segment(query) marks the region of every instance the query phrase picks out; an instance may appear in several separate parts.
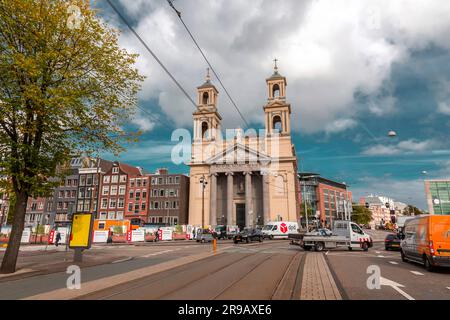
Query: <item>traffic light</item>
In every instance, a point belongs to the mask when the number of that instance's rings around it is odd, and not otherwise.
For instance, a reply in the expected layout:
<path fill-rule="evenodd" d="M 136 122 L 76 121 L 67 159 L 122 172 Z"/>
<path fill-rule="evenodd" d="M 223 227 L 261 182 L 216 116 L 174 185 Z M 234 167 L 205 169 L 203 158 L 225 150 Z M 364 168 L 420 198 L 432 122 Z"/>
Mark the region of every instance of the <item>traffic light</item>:
<path fill-rule="evenodd" d="M 365 205 L 366 208 L 369 208 L 370 207 L 368 202 L 366 202 Z"/>

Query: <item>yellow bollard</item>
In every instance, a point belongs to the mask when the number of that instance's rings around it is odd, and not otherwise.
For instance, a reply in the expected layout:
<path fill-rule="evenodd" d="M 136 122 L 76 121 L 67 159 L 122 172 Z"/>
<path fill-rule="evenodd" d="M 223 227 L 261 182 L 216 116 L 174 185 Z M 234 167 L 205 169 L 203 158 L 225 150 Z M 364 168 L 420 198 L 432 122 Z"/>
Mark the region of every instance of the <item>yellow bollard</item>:
<path fill-rule="evenodd" d="M 215 239 L 213 239 L 213 246 L 214 256 L 216 254 L 217 244 L 217 240 Z"/>

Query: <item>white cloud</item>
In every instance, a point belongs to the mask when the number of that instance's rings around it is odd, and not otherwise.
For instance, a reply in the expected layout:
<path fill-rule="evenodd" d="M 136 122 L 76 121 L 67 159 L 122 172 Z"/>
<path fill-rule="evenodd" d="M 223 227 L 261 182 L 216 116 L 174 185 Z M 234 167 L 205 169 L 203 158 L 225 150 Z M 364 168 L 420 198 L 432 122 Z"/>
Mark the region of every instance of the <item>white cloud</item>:
<path fill-rule="evenodd" d="M 402 0 L 380 0 L 375 3 L 370 0 L 349 0 L 344 3 L 331 0 L 287 0 L 280 2 L 265 0 L 243 1 L 218 0 L 214 1 L 191 0 L 182 2 L 175 2 L 184 19 L 218 72 L 248 121 L 263 122 L 262 106 L 266 98 L 265 78 L 271 74 L 272 58 L 278 57 L 280 71 L 288 80 L 287 96 L 292 105 L 294 129 L 310 133 L 336 127 L 336 122 L 357 112 L 354 99 L 356 91 L 375 98 L 390 77 L 392 64 L 407 62 L 410 50 L 423 48 L 432 43 L 450 50 L 450 1 Z M 135 1 L 121 0 L 122 4 L 128 8 L 131 16 L 141 18 L 136 30 L 188 91 L 192 98 L 196 98 L 196 87 L 203 82 L 206 65 L 175 14 L 165 2 Z M 120 41 L 126 48 L 141 54 L 138 63 L 139 70 L 148 76 L 140 96 L 144 99 L 157 98 L 164 113 L 179 126 L 191 125 L 193 107 L 138 42 L 126 29 Z M 219 110 L 224 119 L 224 127 L 237 127 L 241 122 L 238 115 L 220 87 Z M 389 96 L 383 100 L 377 100 L 367 106 L 368 111 L 380 116 L 393 111 L 395 103 Z"/>
<path fill-rule="evenodd" d="M 337 119 L 331 123 L 327 125 L 326 124 L 325 130 L 327 134 L 332 134 L 341 132 L 354 127 L 358 124 L 357 123 L 356 121 L 352 119 Z"/>
<path fill-rule="evenodd" d="M 151 131 L 155 126 L 155 122 L 152 121 L 147 118 L 141 114 L 136 115 L 131 121 L 131 123 L 137 125 L 140 131 L 145 132 Z"/>
<path fill-rule="evenodd" d="M 410 139 L 402 141 L 395 145 L 382 144 L 378 144 L 367 148 L 363 150 L 362 154 L 370 156 L 387 156 L 391 155 L 412 154 L 417 154 L 426 152 L 431 150 L 440 146 L 440 145 L 436 140 L 430 139 L 431 140 L 418 141 L 414 139 Z"/>
<path fill-rule="evenodd" d="M 392 198 L 396 201 L 412 204 L 422 209 L 428 210 L 427 206 L 424 186 L 424 182 L 422 179 L 404 180 L 398 180 L 387 177 L 380 179 L 377 177 L 368 177 L 361 179 L 363 186 L 356 186 L 351 188 L 354 195 L 354 201 L 357 201 L 359 197 L 363 197 L 367 195 L 367 193 L 375 194 Z"/>

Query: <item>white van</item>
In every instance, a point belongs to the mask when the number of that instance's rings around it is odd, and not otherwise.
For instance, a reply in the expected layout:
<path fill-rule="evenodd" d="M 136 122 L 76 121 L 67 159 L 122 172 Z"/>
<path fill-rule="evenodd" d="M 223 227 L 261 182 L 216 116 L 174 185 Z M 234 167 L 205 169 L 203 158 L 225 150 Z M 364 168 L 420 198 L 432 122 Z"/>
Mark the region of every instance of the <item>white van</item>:
<path fill-rule="evenodd" d="M 275 222 L 269 222 L 263 227 L 262 232 L 263 233 L 265 237 L 272 239 L 277 238 L 288 238 L 288 234 L 294 234 L 298 233 L 298 223 L 296 222 L 281 221 L 277 221 Z"/>

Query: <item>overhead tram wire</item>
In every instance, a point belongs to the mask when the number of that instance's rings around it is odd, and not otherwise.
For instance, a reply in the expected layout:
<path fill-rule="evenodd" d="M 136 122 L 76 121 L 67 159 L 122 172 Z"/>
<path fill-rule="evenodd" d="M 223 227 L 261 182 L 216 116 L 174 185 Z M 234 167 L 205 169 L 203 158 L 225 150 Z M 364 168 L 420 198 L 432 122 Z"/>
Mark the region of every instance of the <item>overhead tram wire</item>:
<path fill-rule="evenodd" d="M 134 29 L 127 20 L 117 8 L 112 4 L 111 0 L 106 0 L 111 7 L 125 24 L 141 43 L 145 48 L 153 57 L 172 80 L 183 93 L 186 97 L 193 105 L 195 107 L 197 107 L 196 103 L 193 100 L 186 91 L 170 72 L 156 55 L 149 47 L 136 31 Z"/>
<path fill-rule="evenodd" d="M 170 6 L 175 12 L 191 38 L 198 49 L 211 70 L 217 79 L 219 83 L 224 90 L 229 99 L 245 124 L 247 128 L 249 128 L 249 124 L 246 120 L 239 108 L 222 82 L 219 76 L 209 61 L 201 48 L 191 32 L 188 27 L 185 23 L 181 16 L 181 12 L 176 9 L 173 3 L 173 0 L 167 0 Z"/>

